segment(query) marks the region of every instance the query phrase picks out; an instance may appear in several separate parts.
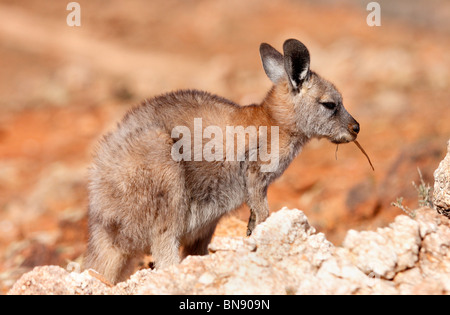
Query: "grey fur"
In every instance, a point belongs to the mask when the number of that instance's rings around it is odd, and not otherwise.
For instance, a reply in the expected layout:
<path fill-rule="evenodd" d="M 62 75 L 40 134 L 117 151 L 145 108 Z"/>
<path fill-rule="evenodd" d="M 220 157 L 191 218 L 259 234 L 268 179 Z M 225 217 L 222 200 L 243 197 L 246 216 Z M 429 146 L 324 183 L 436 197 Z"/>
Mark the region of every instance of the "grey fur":
<path fill-rule="evenodd" d="M 90 237 L 84 267 L 95 269 L 113 283 L 125 280 L 133 269 L 133 261 L 141 255 L 152 253 L 157 268 L 179 263 L 182 258 L 188 255 L 205 255 L 216 226 L 221 217 L 245 203 L 251 208 L 251 214 L 248 226 L 248 234 L 269 216 L 267 193 L 268 185 L 281 175 L 305 144 L 312 138 L 326 138 L 336 143 L 344 143 L 356 139 L 355 127 L 357 123 L 342 106 L 342 97 L 333 85 L 309 70 L 309 53 L 303 44 L 295 40 L 288 40 L 284 45 L 289 54 L 285 57 L 267 44 L 261 44 L 261 56 L 266 73 L 275 84 L 261 104 L 241 106 L 220 97 L 199 91 L 180 91 L 159 96 L 144 102 L 127 113 L 116 130 L 106 135 L 99 144 L 90 174 L 89 197 L 89 227 Z M 187 126 L 193 131 L 193 119 L 201 116 L 204 125 L 233 126 L 279 126 L 279 164 L 275 172 L 261 172 L 262 161 L 200 161 L 175 161 L 171 156 L 171 149 L 176 139 L 171 138 L 172 129 L 177 126 Z M 335 109 L 326 108 L 332 103 L 337 104 Z M 257 149 L 246 146 L 248 152 Z M 183 250 L 180 258 L 180 246 Z"/>

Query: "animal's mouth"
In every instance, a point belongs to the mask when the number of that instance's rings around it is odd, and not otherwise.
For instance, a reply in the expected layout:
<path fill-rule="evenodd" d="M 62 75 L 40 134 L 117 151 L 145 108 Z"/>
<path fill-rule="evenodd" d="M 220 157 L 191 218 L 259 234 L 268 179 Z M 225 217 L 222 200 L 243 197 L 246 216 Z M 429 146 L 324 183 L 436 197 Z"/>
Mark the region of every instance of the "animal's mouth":
<path fill-rule="evenodd" d="M 351 142 L 350 140 L 346 139 L 334 139 L 329 141 L 333 142 L 331 143 L 338 144 L 343 144 Z"/>
<path fill-rule="evenodd" d="M 355 143 L 355 144 L 359 149 L 365 156 L 367 159 L 373 171 L 374 171 L 374 168 L 372 163 L 368 155 L 363 148 L 356 139 L 357 137 L 357 135 L 356 134 L 352 134 L 352 135 L 351 139 L 350 139 L 346 137 L 337 138 L 333 139 L 328 139 L 333 143 L 339 145 L 339 144 L 343 144 L 351 142 Z"/>
<path fill-rule="evenodd" d="M 329 138 L 330 142 L 334 143 L 335 144 L 343 144 L 351 142 L 356 140 L 357 137 L 356 134 L 352 134 L 350 135 L 344 135 L 339 137 L 333 138 Z"/>

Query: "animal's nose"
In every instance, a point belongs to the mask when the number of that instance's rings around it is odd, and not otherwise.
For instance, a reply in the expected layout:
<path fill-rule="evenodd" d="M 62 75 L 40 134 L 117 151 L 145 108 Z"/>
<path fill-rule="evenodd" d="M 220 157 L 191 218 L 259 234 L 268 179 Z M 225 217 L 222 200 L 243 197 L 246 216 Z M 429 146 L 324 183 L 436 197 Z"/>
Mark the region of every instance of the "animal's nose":
<path fill-rule="evenodd" d="M 356 124 L 351 125 L 351 127 L 350 127 L 352 132 L 356 134 L 358 134 L 360 130 L 360 126 L 359 123 L 354 123 Z"/>

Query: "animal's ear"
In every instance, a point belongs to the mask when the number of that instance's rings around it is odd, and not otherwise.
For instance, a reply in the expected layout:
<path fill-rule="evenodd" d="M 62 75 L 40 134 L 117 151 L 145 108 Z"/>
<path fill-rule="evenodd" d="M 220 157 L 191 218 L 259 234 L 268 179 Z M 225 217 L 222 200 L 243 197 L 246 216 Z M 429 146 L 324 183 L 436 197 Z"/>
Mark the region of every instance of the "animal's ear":
<path fill-rule="evenodd" d="M 268 44 L 262 43 L 260 46 L 260 54 L 264 69 L 266 74 L 273 83 L 276 84 L 284 77 L 286 76 L 284 64 L 284 60 L 283 55 L 274 48 Z"/>
<path fill-rule="evenodd" d="M 304 44 L 299 41 L 295 39 L 290 39 L 285 42 L 283 46 L 284 54 L 284 62 L 285 70 L 288 76 L 293 89 L 295 90 L 299 90 L 303 83 L 309 79 L 310 73 L 310 55 L 308 50 Z"/>

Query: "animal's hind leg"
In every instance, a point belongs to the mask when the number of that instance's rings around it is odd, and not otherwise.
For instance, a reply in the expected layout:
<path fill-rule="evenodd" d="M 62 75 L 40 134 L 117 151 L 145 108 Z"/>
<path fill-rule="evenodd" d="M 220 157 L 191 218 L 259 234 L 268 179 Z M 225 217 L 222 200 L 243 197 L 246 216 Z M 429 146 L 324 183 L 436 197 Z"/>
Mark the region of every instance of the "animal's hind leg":
<path fill-rule="evenodd" d="M 186 213 L 183 190 L 184 182 L 180 181 L 169 182 L 167 179 L 161 179 L 160 191 L 152 194 L 152 207 L 153 218 L 152 229 L 150 234 L 151 242 L 151 253 L 155 262 L 155 267 L 160 268 L 180 263 L 180 255 L 179 251 L 180 243 L 180 238 L 184 231 L 185 227 L 185 222 L 184 218 Z M 175 174 L 176 170 L 171 170 L 170 175 Z M 166 173 L 166 178 L 170 178 Z"/>
<path fill-rule="evenodd" d="M 180 261 L 179 248 L 179 244 L 178 240 L 168 233 L 169 234 L 162 234 L 159 236 L 154 238 L 152 242 L 152 247 L 151 252 L 157 269 L 172 265 L 178 264 Z"/>
<path fill-rule="evenodd" d="M 110 237 L 106 231 L 102 227 L 98 227 L 95 232 L 91 235 L 86 256 L 84 260 L 83 269 L 93 269 L 105 277 L 105 279 L 114 284 L 125 280 L 130 276 L 133 271 L 135 266 L 133 264 L 139 255 L 131 255 L 123 252 L 118 247 L 113 245 Z"/>
<path fill-rule="evenodd" d="M 152 188 L 147 192 L 149 204 L 147 206 L 149 210 L 151 220 L 150 243 L 151 251 L 155 264 L 156 269 L 171 265 L 178 264 L 180 261 L 179 249 L 180 245 L 180 239 L 184 232 L 186 223 L 187 206 L 185 190 L 184 171 L 180 164 L 172 158 L 171 151 L 173 140 L 166 135 L 158 134 L 158 141 L 164 142 L 157 146 L 153 145 L 151 152 L 148 156 L 151 157 L 147 163 L 148 172 L 152 185 L 147 186 Z"/>

